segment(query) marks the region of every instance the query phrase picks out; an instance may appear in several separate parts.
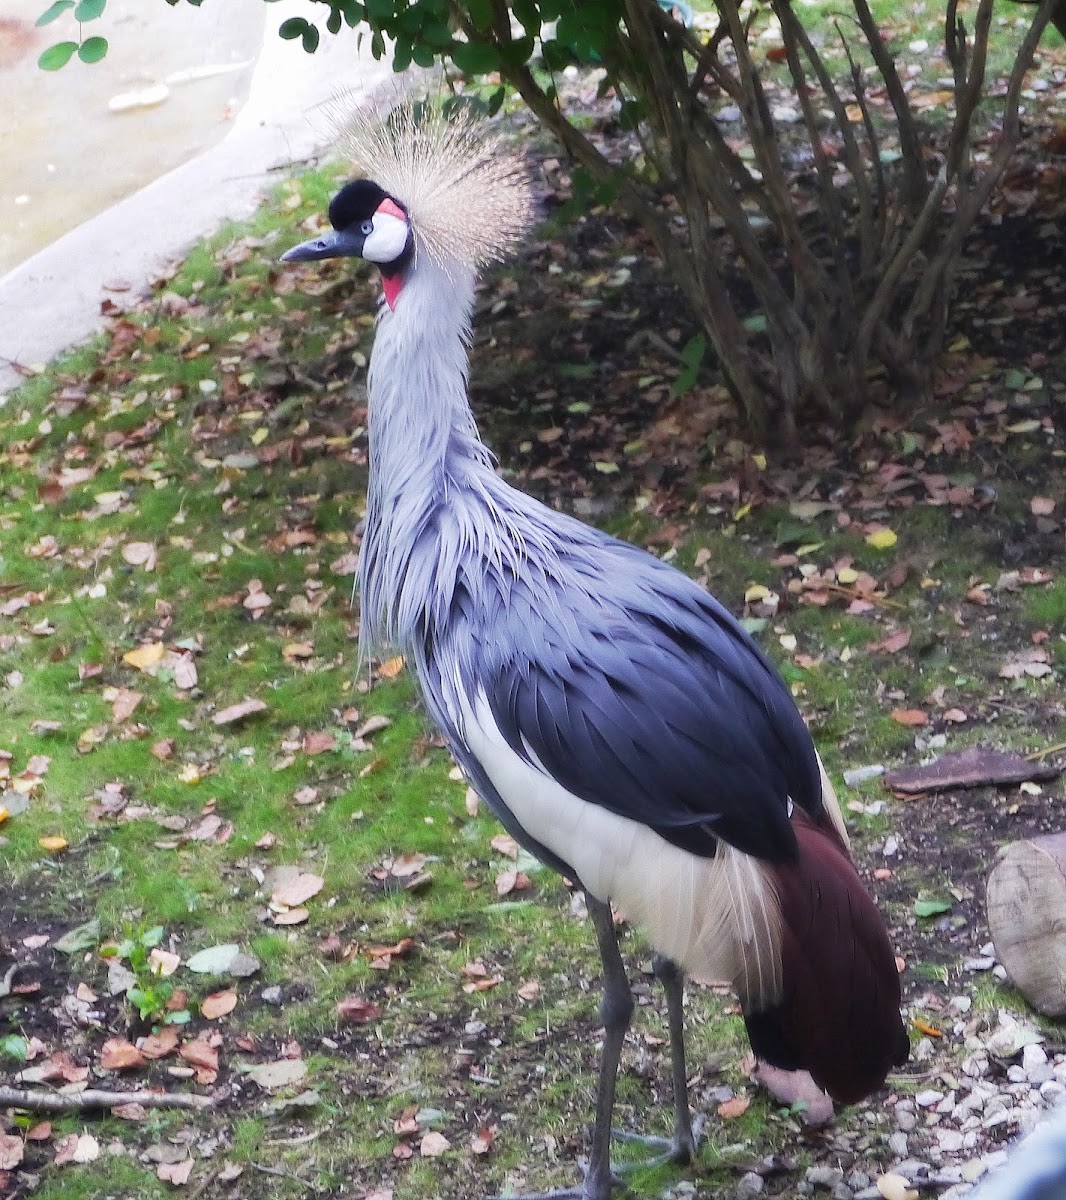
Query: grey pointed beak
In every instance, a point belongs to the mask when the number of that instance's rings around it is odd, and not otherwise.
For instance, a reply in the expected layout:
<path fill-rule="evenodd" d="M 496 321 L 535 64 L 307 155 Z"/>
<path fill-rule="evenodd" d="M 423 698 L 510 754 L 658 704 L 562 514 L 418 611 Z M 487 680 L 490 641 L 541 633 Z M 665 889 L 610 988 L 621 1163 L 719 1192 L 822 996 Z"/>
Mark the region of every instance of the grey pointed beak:
<path fill-rule="evenodd" d="M 347 230 L 332 230 L 327 233 L 294 246 L 280 257 L 282 262 L 295 262 L 312 261 L 334 257 L 361 257 L 365 237 L 360 233 Z"/>

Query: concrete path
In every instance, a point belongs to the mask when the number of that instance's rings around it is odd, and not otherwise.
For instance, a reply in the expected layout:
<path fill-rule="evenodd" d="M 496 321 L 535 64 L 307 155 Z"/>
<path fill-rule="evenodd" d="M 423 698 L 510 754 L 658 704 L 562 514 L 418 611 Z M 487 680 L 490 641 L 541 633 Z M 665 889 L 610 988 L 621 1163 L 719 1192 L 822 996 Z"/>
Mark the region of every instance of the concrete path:
<path fill-rule="evenodd" d="M 306 4 L 287 0 L 269 5 L 267 27 L 247 100 L 225 140 L 69 233 L 0 279 L 0 398 L 25 378 L 16 367 L 36 369 L 60 352 L 87 339 L 103 325 L 100 309 L 105 282 L 121 278 L 139 292 L 162 266 L 227 219 L 249 215 L 286 165 L 306 159 L 329 142 L 329 123 L 321 106 L 347 90 L 367 96 L 392 73 L 387 63 L 374 61 L 366 44 L 359 50 L 356 31 L 345 30 L 336 37 L 324 36 L 318 52 L 310 57 L 296 43 L 279 40 L 276 30 L 286 15 L 306 14 Z"/>

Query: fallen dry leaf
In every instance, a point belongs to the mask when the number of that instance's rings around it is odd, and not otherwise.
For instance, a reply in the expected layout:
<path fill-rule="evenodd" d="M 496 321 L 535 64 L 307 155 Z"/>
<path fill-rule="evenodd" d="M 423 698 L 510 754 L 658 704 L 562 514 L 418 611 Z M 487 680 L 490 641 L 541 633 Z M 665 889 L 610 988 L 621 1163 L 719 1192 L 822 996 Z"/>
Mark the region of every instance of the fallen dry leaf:
<path fill-rule="evenodd" d="M 921 727 L 927 725 L 929 720 L 927 715 L 921 710 L 917 709 L 897 709 L 892 711 L 891 716 L 893 720 L 902 725 L 910 727 Z"/>
<path fill-rule="evenodd" d="M 275 888 L 270 896 L 273 903 L 292 908 L 302 905 L 321 891 L 324 885 L 323 877 L 309 873 L 301 873 L 292 878 L 286 880 Z"/>
<path fill-rule="evenodd" d="M 22 1162 L 24 1150 L 24 1145 L 21 1137 L 13 1134 L 0 1133 L 0 1170 L 12 1170 Z"/>
<path fill-rule="evenodd" d="M 217 1050 L 206 1042 L 201 1036 L 191 1041 L 186 1042 L 180 1047 L 179 1056 L 195 1067 L 217 1072 L 219 1064 L 219 1058 Z"/>
<path fill-rule="evenodd" d="M 451 1145 L 447 1138 L 442 1134 L 436 1131 L 428 1131 L 421 1140 L 419 1148 L 420 1155 L 425 1158 L 433 1158 L 442 1155 L 450 1149 Z"/>
<path fill-rule="evenodd" d="M 250 716 L 267 710 L 267 704 L 261 700 L 250 698 L 222 709 L 213 714 L 212 721 L 215 725 L 220 726 L 231 724 Z"/>
<path fill-rule="evenodd" d="M 305 1077 L 307 1072 L 306 1063 L 301 1059 L 284 1059 L 257 1065 L 248 1072 L 249 1078 L 265 1090 L 272 1090 L 297 1083 Z"/>
<path fill-rule="evenodd" d="M 350 995 L 338 1001 L 337 1008 L 338 1016 L 342 1022 L 354 1024 L 364 1024 L 378 1019 L 383 1011 L 381 1006 L 356 995 Z"/>
<path fill-rule="evenodd" d="M 84 1133 L 82 1135 L 72 1134 L 68 1135 L 57 1142 L 55 1155 L 53 1161 L 55 1165 L 65 1165 L 69 1163 L 85 1164 L 93 1161 L 99 1156 L 100 1148 L 97 1140 L 92 1134 Z"/>
<path fill-rule="evenodd" d="M 473 1154 L 481 1156 L 488 1154 L 492 1148 L 496 1133 L 496 1126 L 484 1125 L 471 1138 L 470 1146 Z"/>
<path fill-rule="evenodd" d="M 194 1161 L 192 1157 L 187 1157 L 175 1163 L 159 1163 L 156 1169 L 157 1176 L 161 1181 L 170 1183 L 175 1186 L 182 1186 L 187 1183 L 190 1178 Z"/>
<path fill-rule="evenodd" d="M 336 746 L 336 738 L 332 733 L 321 731 L 308 733 L 304 738 L 302 747 L 305 754 L 314 755 L 334 750 Z"/>
<path fill-rule="evenodd" d="M 719 1104 L 717 1108 L 717 1115 L 724 1120 L 729 1120 L 739 1118 L 750 1108 L 751 1100 L 749 1096 L 736 1096 Z"/>
<path fill-rule="evenodd" d="M 152 543 L 135 541 L 126 544 L 122 550 L 122 558 L 129 564 L 135 566 L 142 566 L 147 571 L 154 571 L 157 561 L 156 547 Z"/>
<path fill-rule="evenodd" d="M 59 835 L 49 835 L 38 838 L 38 843 L 42 848 L 49 853 L 59 853 L 67 849 L 69 844 L 66 838 Z"/>
<path fill-rule="evenodd" d="M 207 1020 L 216 1020 L 227 1015 L 235 1009 L 238 997 L 234 989 L 230 988 L 208 995 L 201 1001 L 200 1008 L 201 1013 Z"/>
<path fill-rule="evenodd" d="M 111 1038 L 106 1041 L 101 1050 L 100 1065 L 104 1070 L 115 1071 L 136 1069 L 145 1065 L 146 1059 L 143 1053 L 127 1040 L 120 1038 Z"/>
<path fill-rule="evenodd" d="M 405 661 L 403 656 L 397 656 L 387 660 L 380 665 L 377 670 L 377 674 L 381 677 L 386 679 L 393 678 L 400 674 L 404 668 Z"/>
<path fill-rule="evenodd" d="M 500 873 L 496 878 L 495 884 L 497 895 L 502 897 L 512 892 L 528 890 L 530 886 L 530 879 L 525 872 L 511 870 Z"/>
<path fill-rule="evenodd" d="M 1050 516 L 1055 512 L 1056 502 L 1053 498 L 1047 497 L 1037 496 L 1030 499 L 1030 509 L 1033 515 L 1042 516 Z"/>
<path fill-rule="evenodd" d="M 151 674 L 164 658 L 165 648 L 162 642 L 154 642 L 139 646 L 123 655 L 124 662 L 140 671 Z"/>
<path fill-rule="evenodd" d="M 112 702 L 112 719 L 114 723 L 119 724 L 125 722 L 133 713 L 143 698 L 143 694 L 133 690 L 122 687 L 117 689 Z"/>
<path fill-rule="evenodd" d="M 490 844 L 493 849 L 509 858 L 516 860 L 519 852 L 519 846 L 516 840 L 508 834 L 498 834 L 491 839 Z"/>
<path fill-rule="evenodd" d="M 178 1031 L 174 1025 L 164 1025 L 158 1034 L 149 1034 L 139 1042 L 139 1050 L 145 1059 L 162 1059 L 177 1050 L 179 1039 Z"/>
<path fill-rule="evenodd" d="M 302 907 L 286 908 L 282 911 L 274 913 L 272 919 L 274 924 L 278 926 L 293 926 L 305 923 L 309 920 L 310 914 L 309 909 Z"/>
<path fill-rule="evenodd" d="M 176 972 L 181 963 L 180 955 L 156 947 L 151 950 L 149 957 L 149 963 L 154 974 L 163 977 L 168 977 Z"/>

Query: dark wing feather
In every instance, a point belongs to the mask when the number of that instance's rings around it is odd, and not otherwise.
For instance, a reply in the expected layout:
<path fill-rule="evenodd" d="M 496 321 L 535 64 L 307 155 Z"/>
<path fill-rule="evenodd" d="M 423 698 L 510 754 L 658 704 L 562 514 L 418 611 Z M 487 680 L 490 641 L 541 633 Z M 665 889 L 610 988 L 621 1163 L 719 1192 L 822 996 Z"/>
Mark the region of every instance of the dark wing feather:
<path fill-rule="evenodd" d="M 792 859 L 797 848 L 788 817 L 789 798 L 817 818 L 821 810 L 819 771 L 813 745 L 786 686 L 745 631 L 727 611 L 688 578 L 641 551 L 606 538 L 561 578 L 511 583 L 506 602 L 489 611 L 461 586 L 456 593 L 451 636 L 475 638 L 479 653 L 465 656 L 470 683 L 484 689 L 497 724 L 514 751 L 537 763 L 575 795 L 656 829 L 666 839 L 696 854 L 712 855 L 719 836 L 747 853 L 769 860 Z"/>

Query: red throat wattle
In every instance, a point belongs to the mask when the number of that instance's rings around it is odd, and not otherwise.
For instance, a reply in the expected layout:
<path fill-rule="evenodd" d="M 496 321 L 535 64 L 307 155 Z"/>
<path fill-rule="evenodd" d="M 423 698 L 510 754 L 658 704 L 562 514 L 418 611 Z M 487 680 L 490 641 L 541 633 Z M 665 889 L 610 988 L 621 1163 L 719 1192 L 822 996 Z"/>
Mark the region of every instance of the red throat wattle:
<path fill-rule="evenodd" d="M 382 281 L 385 298 L 390 310 L 395 310 L 396 302 L 403 286 L 403 278 L 401 274 L 387 276 L 382 275 Z"/>

